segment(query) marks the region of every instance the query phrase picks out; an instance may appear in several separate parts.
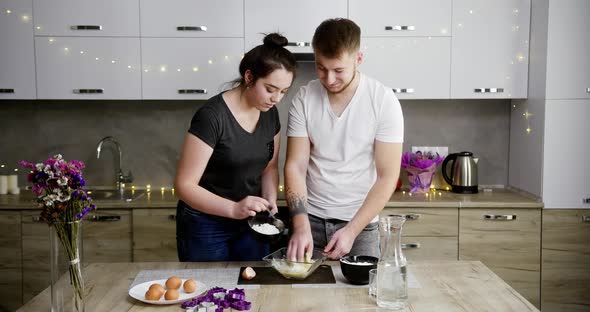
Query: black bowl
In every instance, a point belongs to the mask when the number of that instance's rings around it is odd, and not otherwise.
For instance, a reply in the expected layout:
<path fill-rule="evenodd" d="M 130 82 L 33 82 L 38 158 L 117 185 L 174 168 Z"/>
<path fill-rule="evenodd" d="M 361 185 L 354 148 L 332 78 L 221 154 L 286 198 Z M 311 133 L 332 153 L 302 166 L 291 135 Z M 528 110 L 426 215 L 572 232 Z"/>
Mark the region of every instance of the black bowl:
<path fill-rule="evenodd" d="M 255 216 L 248 219 L 248 225 L 255 238 L 260 241 L 269 242 L 274 242 L 279 240 L 285 233 L 286 227 L 284 223 L 280 220 L 273 216 L 266 210 L 258 213 Z M 264 224 L 267 223 L 274 226 L 278 229 L 279 233 L 273 234 L 264 234 L 255 230 L 254 227 L 256 225 Z"/>
<path fill-rule="evenodd" d="M 344 276 L 350 283 L 360 285 L 365 285 L 369 283 L 369 270 L 377 268 L 378 258 L 371 256 L 360 256 L 346 256 L 341 258 L 340 261 L 341 270 Z"/>

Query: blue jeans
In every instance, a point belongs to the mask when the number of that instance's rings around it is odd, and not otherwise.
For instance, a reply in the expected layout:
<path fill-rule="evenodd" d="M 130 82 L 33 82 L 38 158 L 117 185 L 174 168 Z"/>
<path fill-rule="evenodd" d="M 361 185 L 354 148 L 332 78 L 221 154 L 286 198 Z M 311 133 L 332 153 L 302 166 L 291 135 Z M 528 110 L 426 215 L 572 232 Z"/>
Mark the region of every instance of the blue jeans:
<path fill-rule="evenodd" d="M 176 209 L 176 245 L 178 249 L 178 259 L 183 262 L 189 261 L 193 262 L 200 261 L 258 261 L 269 253 L 269 246 L 267 242 L 258 241 L 250 231 L 247 220 L 236 220 L 215 216 L 200 212 L 190 207 L 180 200 Z"/>

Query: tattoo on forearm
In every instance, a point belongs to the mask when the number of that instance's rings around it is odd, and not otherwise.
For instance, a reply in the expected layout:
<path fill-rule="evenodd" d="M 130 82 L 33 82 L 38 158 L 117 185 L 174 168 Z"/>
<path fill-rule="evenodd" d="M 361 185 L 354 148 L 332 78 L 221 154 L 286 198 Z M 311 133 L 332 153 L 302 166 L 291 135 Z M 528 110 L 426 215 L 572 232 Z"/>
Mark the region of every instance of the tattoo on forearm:
<path fill-rule="evenodd" d="M 307 214 L 307 210 L 306 206 L 307 204 L 307 200 L 305 196 L 302 196 L 296 193 L 287 188 L 286 193 L 286 197 L 289 209 L 290 214 L 291 218 L 299 214 Z"/>

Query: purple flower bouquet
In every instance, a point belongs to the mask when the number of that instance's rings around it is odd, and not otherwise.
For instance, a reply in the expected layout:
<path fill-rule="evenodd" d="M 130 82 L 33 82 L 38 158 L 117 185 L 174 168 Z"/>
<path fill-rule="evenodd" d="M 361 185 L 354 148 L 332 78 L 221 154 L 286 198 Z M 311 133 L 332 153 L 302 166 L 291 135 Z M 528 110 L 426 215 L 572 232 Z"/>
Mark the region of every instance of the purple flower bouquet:
<path fill-rule="evenodd" d="M 408 174 L 408 179 L 411 187 L 410 193 L 424 193 L 428 192 L 434 176 L 437 165 L 443 161 L 444 157 L 442 157 L 437 153 L 434 154 L 429 152 L 425 154 L 419 151 L 415 153 L 407 152 L 402 155 L 401 167 L 405 169 Z"/>
<path fill-rule="evenodd" d="M 55 267 L 54 261 L 58 257 L 53 255 L 55 249 L 53 246 L 54 242 L 52 237 L 56 236 L 66 254 L 71 285 L 73 289 L 74 300 L 76 311 L 83 311 L 84 287 L 81 271 L 80 254 L 81 241 L 80 232 L 81 222 L 85 215 L 96 208 L 88 194 L 83 188 L 85 184 L 81 170 L 86 167 L 83 162 L 76 160 L 66 161 L 58 154 L 42 163 L 33 163 L 21 161 L 21 165 L 29 169 L 28 182 L 32 183 L 32 193 L 37 196 L 37 202 L 40 209 L 40 220 L 46 222 L 53 229 L 50 234 L 50 238 L 52 245 L 51 267 L 52 271 L 52 312 L 54 308 L 54 304 L 63 302 L 54 298 L 54 276 Z"/>

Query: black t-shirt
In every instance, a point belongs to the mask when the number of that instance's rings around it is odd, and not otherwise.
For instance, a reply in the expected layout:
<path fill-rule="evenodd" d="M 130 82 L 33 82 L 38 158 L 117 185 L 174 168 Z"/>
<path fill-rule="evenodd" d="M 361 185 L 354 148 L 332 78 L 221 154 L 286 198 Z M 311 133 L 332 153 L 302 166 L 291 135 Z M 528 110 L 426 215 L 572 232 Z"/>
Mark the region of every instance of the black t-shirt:
<path fill-rule="evenodd" d="M 249 195 L 261 196 L 261 174 L 274 154 L 274 137 L 280 130 L 280 122 L 277 108 L 275 107 L 266 112 L 261 112 L 254 132 L 250 133 L 243 129 L 234 117 L 223 98 L 221 93 L 207 100 L 205 105 L 198 110 L 193 117 L 188 132 L 196 136 L 213 148 L 213 152 L 200 181 L 199 185 L 215 194 L 234 201 L 238 201 Z"/>

